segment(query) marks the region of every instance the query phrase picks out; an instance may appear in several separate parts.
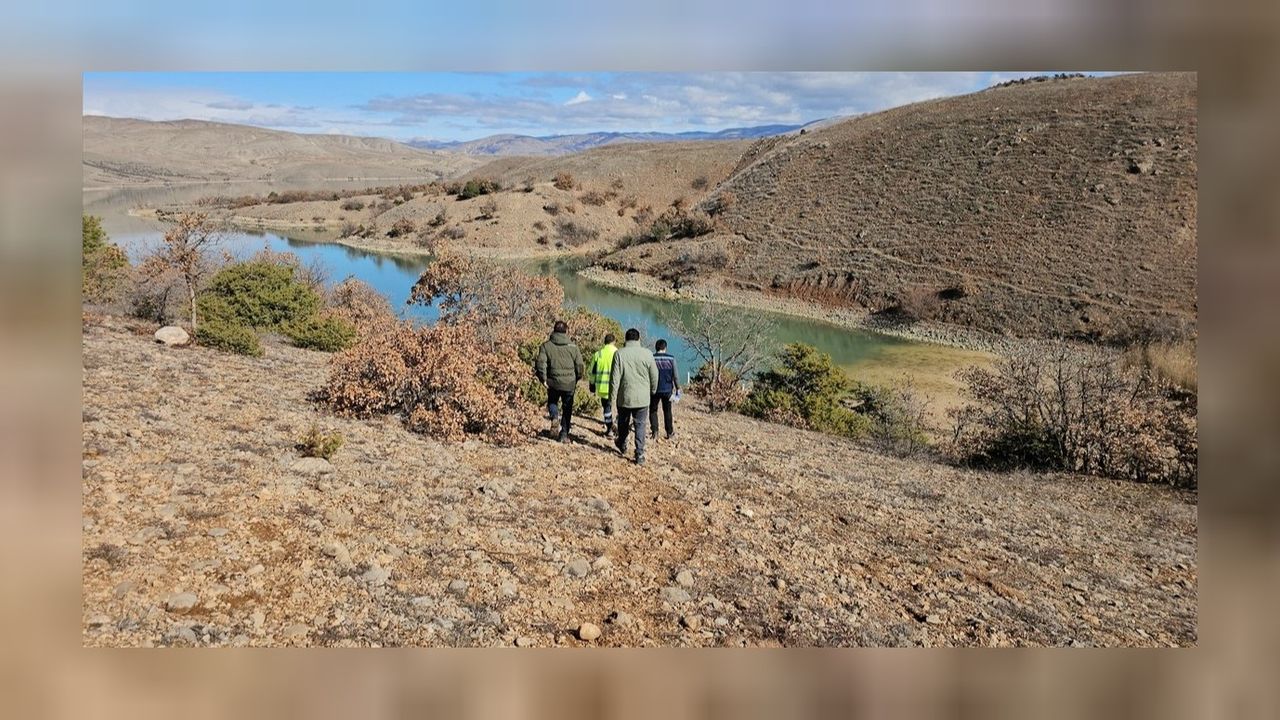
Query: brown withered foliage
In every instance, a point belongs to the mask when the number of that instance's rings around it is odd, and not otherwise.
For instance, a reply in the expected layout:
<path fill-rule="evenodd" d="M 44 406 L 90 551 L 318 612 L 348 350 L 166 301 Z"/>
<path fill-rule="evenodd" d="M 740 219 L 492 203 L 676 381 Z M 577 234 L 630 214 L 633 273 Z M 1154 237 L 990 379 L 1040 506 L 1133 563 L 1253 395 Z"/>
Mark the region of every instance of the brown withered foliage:
<path fill-rule="evenodd" d="M 471 323 L 443 323 L 419 328 L 406 321 L 386 326 L 335 357 L 326 383 L 319 395 L 338 414 L 362 417 L 384 414 L 400 415 L 410 430 L 449 441 L 458 441 L 472 435 L 498 445 L 512 445 L 530 438 L 538 418 L 537 408 L 523 398 L 523 385 L 529 377 L 529 367 L 518 358 L 514 348 L 505 352 L 493 352 Z"/>
<path fill-rule="evenodd" d="M 334 314 L 353 324 L 360 336 L 364 336 L 389 324 L 394 323 L 396 319 L 386 298 L 367 283 L 353 277 L 349 277 L 331 289 L 326 298 L 326 305 Z"/>
<path fill-rule="evenodd" d="M 1198 468 L 1197 394 L 1167 383 L 1151 373 L 1126 366 L 1120 357 L 1060 343 L 1048 343 L 1015 350 L 998 361 L 994 369 L 970 368 L 959 375 L 975 403 L 950 411 L 954 423 L 950 452 L 959 461 L 983 467 L 1048 469 L 1188 487 L 1197 486 Z"/>
<path fill-rule="evenodd" d="M 561 312 L 563 289 L 555 278 L 529 275 L 484 260 L 454 255 L 445 255 L 436 260 L 420 277 L 412 288 L 409 303 L 439 306 L 443 323 L 473 325 L 481 337 L 495 347 L 509 344 L 514 347 L 524 336 L 546 324 Z"/>
<path fill-rule="evenodd" d="M 410 322 L 384 321 L 370 323 L 355 346 L 335 357 L 320 399 L 341 414 L 364 416 L 394 414 L 402 417 L 411 430 L 447 440 L 459 440 L 471 435 L 496 444 L 509 445 L 528 439 L 534 431 L 539 411 L 524 395 L 531 373 L 529 364 L 520 357 L 519 348 L 562 312 L 563 290 L 554 278 L 532 276 L 474 258 L 446 255 L 436 260 L 422 275 L 412 290 L 410 302 L 440 308 L 440 321 L 431 327 L 414 327 Z"/>

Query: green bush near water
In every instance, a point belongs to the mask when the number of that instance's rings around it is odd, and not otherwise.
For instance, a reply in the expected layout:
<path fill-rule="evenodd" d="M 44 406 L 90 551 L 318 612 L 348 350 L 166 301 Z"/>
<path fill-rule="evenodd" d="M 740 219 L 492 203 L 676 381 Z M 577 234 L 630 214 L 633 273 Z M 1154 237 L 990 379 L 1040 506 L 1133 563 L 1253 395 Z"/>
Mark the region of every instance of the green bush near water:
<path fill-rule="evenodd" d="M 321 312 L 323 301 L 318 292 L 297 277 L 297 267 L 289 263 L 262 259 L 231 264 L 216 273 L 197 299 L 198 316 L 201 320 L 197 334 L 198 341 L 209 346 L 243 354 L 260 355 L 262 351 L 257 332 L 279 332 L 290 338 L 296 346 L 332 352 L 346 348 L 355 340 L 356 330 L 349 322 L 329 313 Z"/>
<path fill-rule="evenodd" d="M 928 444 L 923 407 L 908 387 L 885 387 L 853 381 L 823 353 L 808 345 L 796 343 L 783 347 L 776 366 L 758 375 L 750 393 L 739 409 L 746 415 L 850 438 L 860 439 L 869 437 L 886 449 L 901 455 L 915 454 Z"/>
<path fill-rule="evenodd" d="M 229 352 L 252 356 L 261 356 L 263 352 L 257 333 L 245 326 L 232 323 L 219 319 L 206 319 L 199 324 L 195 335 L 196 341 L 202 345 Z"/>

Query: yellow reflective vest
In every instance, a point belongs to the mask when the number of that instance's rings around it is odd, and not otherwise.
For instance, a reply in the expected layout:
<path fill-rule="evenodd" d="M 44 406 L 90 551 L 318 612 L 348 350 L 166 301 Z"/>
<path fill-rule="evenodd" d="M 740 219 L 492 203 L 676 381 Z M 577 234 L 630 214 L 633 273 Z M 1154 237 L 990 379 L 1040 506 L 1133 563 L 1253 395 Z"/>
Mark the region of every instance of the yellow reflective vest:
<path fill-rule="evenodd" d="M 610 390 L 611 370 L 613 361 L 617 348 L 614 344 L 607 344 L 593 355 L 590 373 L 593 389 L 599 398 L 605 399 L 609 398 Z"/>

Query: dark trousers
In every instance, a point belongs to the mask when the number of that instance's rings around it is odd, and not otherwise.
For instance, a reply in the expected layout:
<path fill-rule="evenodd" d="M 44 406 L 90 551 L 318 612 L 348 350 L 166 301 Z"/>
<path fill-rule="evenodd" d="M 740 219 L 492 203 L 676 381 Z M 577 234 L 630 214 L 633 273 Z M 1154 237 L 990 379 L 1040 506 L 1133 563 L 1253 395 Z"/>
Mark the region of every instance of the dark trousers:
<path fill-rule="evenodd" d="M 646 437 L 646 422 L 648 418 L 648 408 L 625 408 L 619 407 L 617 411 L 618 429 L 618 435 L 615 443 L 621 453 L 625 453 L 628 433 L 634 423 L 635 443 L 635 457 L 637 461 L 643 459 L 645 453 Z"/>
<path fill-rule="evenodd" d="M 561 391 L 548 389 L 548 411 L 549 419 L 554 420 L 559 416 L 560 422 L 560 435 L 567 435 L 571 427 L 574 391 Z"/>
<path fill-rule="evenodd" d="M 610 426 L 614 423 L 613 412 L 613 401 L 611 397 L 600 398 L 603 415 L 603 421 L 606 426 Z"/>
<path fill-rule="evenodd" d="M 658 420 L 659 406 L 661 406 L 664 422 L 664 429 L 667 437 L 674 435 L 674 429 L 672 411 L 671 392 L 652 394 L 649 410 L 649 426 L 651 434 L 656 437 L 658 426 Z"/>

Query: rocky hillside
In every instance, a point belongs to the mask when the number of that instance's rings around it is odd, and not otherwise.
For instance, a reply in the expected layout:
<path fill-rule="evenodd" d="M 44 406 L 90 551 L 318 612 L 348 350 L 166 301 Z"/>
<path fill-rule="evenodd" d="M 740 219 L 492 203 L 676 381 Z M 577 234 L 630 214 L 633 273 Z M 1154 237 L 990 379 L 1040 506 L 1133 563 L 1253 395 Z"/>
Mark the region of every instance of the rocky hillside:
<path fill-rule="evenodd" d="M 718 140 L 698 142 L 632 143 L 605 146 L 573 154 L 554 157 L 503 157 L 471 170 L 465 177 L 492 178 L 506 185 L 519 185 L 529 180 L 540 182 L 551 179 L 560 173 L 569 173 L 587 189 L 607 190 L 618 180 L 626 187 L 625 192 L 636 196 L 641 205 L 651 205 L 659 212 L 679 197 L 695 203 L 726 177 L 752 142 L 748 140 Z"/>
<path fill-rule="evenodd" d="M 1160 73 L 1022 84 L 891 109 L 794 136 L 761 139 L 748 149 L 710 200 L 732 195 L 715 238 L 632 247 L 609 257 L 613 269 L 718 276 L 738 286 L 878 311 L 902 305 L 957 324 L 1022 335 L 1122 336 L 1148 328 L 1193 324 L 1197 314 L 1197 95 L 1195 74 Z M 697 250 L 710 240 L 717 252 Z"/>
<path fill-rule="evenodd" d="M 678 439 L 654 446 L 643 469 L 610 452 L 591 421 L 579 419 L 571 445 L 543 440 L 508 450 L 473 443 L 446 445 L 406 432 L 397 421 L 355 421 L 326 416 L 306 399 L 325 377 L 326 355 L 273 344 L 257 359 L 154 344 L 149 328 L 108 318 L 85 326 L 83 337 L 83 640 L 91 646 L 210 645 L 1129 645 L 1194 645 L 1198 636 L 1195 499 L 1154 487 L 1065 476 L 993 475 L 880 456 L 838 439 L 730 415 L 708 416 L 688 402 L 678 406 Z M 332 463 L 300 459 L 294 445 L 314 422 L 346 439 Z"/>
<path fill-rule="evenodd" d="M 83 119 L 83 179 L 84 187 L 168 182 L 223 181 L 301 182 L 325 180 L 428 180 L 449 177 L 477 165 L 480 161 L 455 153 L 417 149 L 386 139 L 338 135 L 298 134 L 241 125 L 192 120 L 160 122 L 86 115 Z"/>

